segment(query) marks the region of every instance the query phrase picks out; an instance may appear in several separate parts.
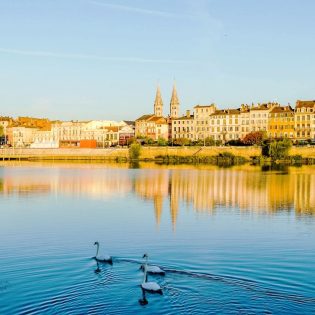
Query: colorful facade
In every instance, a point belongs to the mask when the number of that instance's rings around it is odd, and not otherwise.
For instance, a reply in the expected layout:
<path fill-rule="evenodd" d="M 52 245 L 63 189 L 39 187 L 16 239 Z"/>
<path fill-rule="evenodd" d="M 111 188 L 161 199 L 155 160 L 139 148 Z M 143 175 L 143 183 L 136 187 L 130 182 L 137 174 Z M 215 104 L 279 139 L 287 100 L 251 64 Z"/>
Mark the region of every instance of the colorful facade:
<path fill-rule="evenodd" d="M 294 110 L 289 106 L 277 106 L 272 109 L 269 114 L 268 124 L 268 128 L 267 132 L 269 138 L 275 138 L 273 139 L 282 138 L 287 138 L 294 139 L 295 135 L 294 122 Z"/>

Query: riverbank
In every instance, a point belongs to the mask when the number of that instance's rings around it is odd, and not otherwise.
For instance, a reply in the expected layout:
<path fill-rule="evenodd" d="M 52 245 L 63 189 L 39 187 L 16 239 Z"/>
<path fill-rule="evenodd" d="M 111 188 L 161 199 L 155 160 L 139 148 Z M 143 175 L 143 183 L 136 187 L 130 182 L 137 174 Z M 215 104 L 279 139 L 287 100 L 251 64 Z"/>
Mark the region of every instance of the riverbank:
<path fill-rule="evenodd" d="M 128 159 L 129 155 L 128 149 L 120 148 L 94 149 L 69 148 L 47 149 L 26 149 L 22 148 L 16 149 L 11 148 L 9 149 L 0 149 L 0 160 L 26 160 L 30 161 L 43 160 L 53 160 L 77 161 L 111 161 L 116 160 L 120 158 L 124 159 Z"/>
<path fill-rule="evenodd" d="M 87 149 L 73 148 L 45 149 L 19 149 L 8 148 L 4 149 L 0 149 L 0 160 L 28 160 L 32 161 L 41 160 L 69 160 L 92 161 L 103 161 L 126 160 L 129 158 L 129 152 L 128 148 Z M 221 154 L 231 154 L 249 160 L 253 157 L 261 155 L 261 148 L 252 146 L 250 147 L 142 147 L 140 157 L 141 160 L 153 160 L 158 157 L 165 156 L 190 157 L 200 157 L 200 158 L 217 156 Z M 315 147 L 292 147 L 289 152 L 289 155 L 299 155 L 303 158 L 315 158 Z"/>

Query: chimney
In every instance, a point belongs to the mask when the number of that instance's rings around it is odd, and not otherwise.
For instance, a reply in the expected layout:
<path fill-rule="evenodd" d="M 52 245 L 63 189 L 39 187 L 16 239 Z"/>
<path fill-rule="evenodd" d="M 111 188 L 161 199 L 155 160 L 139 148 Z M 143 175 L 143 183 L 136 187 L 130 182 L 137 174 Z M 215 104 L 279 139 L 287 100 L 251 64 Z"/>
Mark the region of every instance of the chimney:
<path fill-rule="evenodd" d="M 190 110 L 186 110 L 186 117 L 189 118 L 190 118 Z"/>

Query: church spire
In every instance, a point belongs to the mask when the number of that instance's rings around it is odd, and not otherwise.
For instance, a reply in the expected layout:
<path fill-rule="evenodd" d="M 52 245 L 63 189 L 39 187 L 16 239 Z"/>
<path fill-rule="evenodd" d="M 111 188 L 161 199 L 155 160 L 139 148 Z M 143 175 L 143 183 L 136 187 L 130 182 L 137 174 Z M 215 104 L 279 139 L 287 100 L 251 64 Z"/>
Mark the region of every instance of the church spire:
<path fill-rule="evenodd" d="M 177 93 L 175 81 L 174 83 L 172 93 L 170 104 L 170 117 L 173 118 L 178 118 L 179 116 L 179 101 Z"/>
<path fill-rule="evenodd" d="M 154 105 L 154 113 L 155 115 L 160 117 L 163 116 L 163 103 L 161 93 L 159 85 L 157 88 L 155 100 Z"/>

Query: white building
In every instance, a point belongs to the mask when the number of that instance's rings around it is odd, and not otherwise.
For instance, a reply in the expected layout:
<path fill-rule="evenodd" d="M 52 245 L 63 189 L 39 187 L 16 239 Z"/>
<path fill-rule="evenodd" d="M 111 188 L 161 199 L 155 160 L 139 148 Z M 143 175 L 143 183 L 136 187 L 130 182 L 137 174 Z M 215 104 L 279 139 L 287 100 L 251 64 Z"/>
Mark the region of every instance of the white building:
<path fill-rule="evenodd" d="M 203 139 L 210 137 L 210 115 L 214 113 L 216 110 L 216 106 L 213 104 L 209 105 L 196 105 L 194 108 L 194 126 L 195 138 L 196 140 Z"/>
<path fill-rule="evenodd" d="M 55 129 L 49 131 L 39 130 L 35 131 L 34 135 L 33 136 L 33 143 L 29 146 L 32 148 L 59 148 L 59 137 Z"/>
<path fill-rule="evenodd" d="M 267 132 L 268 128 L 268 119 L 270 111 L 276 106 L 281 106 L 277 103 L 270 103 L 266 104 L 262 104 L 262 105 L 258 104 L 257 106 L 252 106 L 250 109 L 250 120 L 251 132 L 259 131 L 263 131 Z"/>
<path fill-rule="evenodd" d="M 14 147 L 29 147 L 33 142 L 35 133 L 39 130 L 36 128 L 16 127 L 11 127 L 9 128 L 8 129 L 8 143 L 12 145 Z"/>
<path fill-rule="evenodd" d="M 186 115 L 179 118 L 172 118 L 171 122 L 172 124 L 172 139 L 186 138 L 192 141 L 195 139 L 194 126 L 194 115 L 191 115 L 189 110 L 187 110 Z"/>

